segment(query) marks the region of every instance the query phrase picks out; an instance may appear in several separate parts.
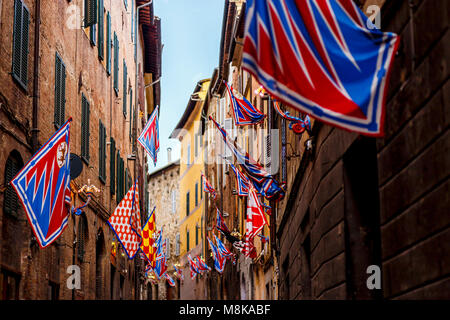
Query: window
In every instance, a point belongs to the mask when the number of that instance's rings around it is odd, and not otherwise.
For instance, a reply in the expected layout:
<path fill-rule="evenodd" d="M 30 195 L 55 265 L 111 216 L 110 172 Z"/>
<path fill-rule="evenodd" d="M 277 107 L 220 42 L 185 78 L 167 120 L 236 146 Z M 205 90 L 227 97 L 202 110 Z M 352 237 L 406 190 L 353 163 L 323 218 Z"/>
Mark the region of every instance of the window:
<path fill-rule="evenodd" d="M 196 242 L 196 246 L 198 245 L 199 241 L 199 227 L 197 223 L 196 227 L 195 238 L 196 240 L 195 244 Z"/>
<path fill-rule="evenodd" d="M 187 149 L 187 166 L 190 166 L 191 154 L 190 144 L 189 146 L 188 144 Z"/>
<path fill-rule="evenodd" d="M 132 127 L 134 127 L 134 117 L 133 115 L 133 120 L 130 119 L 129 130 L 129 138 L 131 142 L 132 140 Z M 133 114 L 132 100 L 133 96 L 132 89 L 130 89 L 130 103 L 129 105 L 130 115 Z"/>
<path fill-rule="evenodd" d="M 180 254 L 180 236 L 179 232 L 176 236 L 176 247 L 175 252 L 176 256 L 179 256 Z"/>
<path fill-rule="evenodd" d="M 117 194 L 116 199 L 118 204 L 121 201 L 122 197 L 122 189 L 121 185 L 123 177 L 121 177 L 121 164 L 120 151 L 117 151 L 116 158 L 116 189 Z"/>
<path fill-rule="evenodd" d="M 84 14 L 85 12 L 84 21 L 84 27 L 86 28 L 91 26 L 97 23 L 97 0 L 85 0 L 84 3 Z"/>
<path fill-rule="evenodd" d="M 28 56 L 29 34 L 29 11 L 22 0 L 15 0 L 14 11 L 13 41 L 12 64 L 12 77 L 25 89 L 27 89 L 27 84 L 28 80 L 27 76 L 28 72 Z"/>
<path fill-rule="evenodd" d="M 98 55 L 101 61 L 104 59 L 104 0 L 99 0 L 98 21 Z"/>
<path fill-rule="evenodd" d="M 58 300 L 59 298 L 59 284 L 55 283 L 56 282 L 49 281 L 48 286 L 48 299 L 51 300 Z"/>
<path fill-rule="evenodd" d="M 19 298 L 19 293 L 20 275 L 6 270 L 2 270 L 0 274 L 0 284 L 2 284 L 1 290 L 0 293 L 0 300 L 18 300 Z"/>
<path fill-rule="evenodd" d="M 199 179 L 200 187 L 199 185 L 200 190 L 199 188 L 200 192 L 200 199 L 204 198 L 203 197 L 203 193 L 202 180 L 202 176 L 200 176 L 200 181 Z"/>
<path fill-rule="evenodd" d="M 3 208 L 3 212 L 12 216 L 17 217 L 19 205 L 18 198 L 16 193 L 13 188 L 9 183 L 16 175 L 22 167 L 23 165 L 22 161 L 19 154 L 14 150 L 9 156 L 6 162 L 5 168 L 4 181 L 6 188 L 4 192 Z"/>
<path fill-rule="evenodd" d="M 195 186 L 195 207 L 199 206 L 198 205 L 198 183 L 196 183 Z"/>
<path fill-rule="evenodd" d="M 99 176 L 100 180 L 104 183 L 106 183 L 106 129 L 104 125 L 102 123 L 100 119 L 99 122 Z"/>
<path fill-rule="evenodd" d="M 79 261 L 83 263 L 85 255 L 86 250 L 86 246 L 88 239 L 88 232 L 87 219 L 84 213 L 80 217 L 78 224 L 77 240 L 76 244 L 77 248 L 77 256 Z"/>
<path fill-rule="evenodd" d="M 110 75 L 111 73 L 111 19 L 109 11 L 107 14 L 107 18 L 106 43 L 106 66 L 107 74 Z"/>
<path fill-rule="evenodd" d="M 186 233 L 186 250 L 189 251 L 190 249 L 190 241 L 189 230 L 187 230 Z"/>
<path fill-rule="evenodd" d="M 82 112 L 81 135 L 81 158 L 87 163 L 89 163 L 89 140 L 90 132 L 89 127 L 90 109 L 90 105 L 83 93 L 82 95 Z"/>
<path fill-rule="evenodd" d="M 190 196 L 190 194 L 191 193 L 187 192 L 186 197 L 186 216 L 189 216 L 190 210 L 190 198 L 189 200 Z"/>
<path fill-rule="evenodd" d="M 95 46 L 97 44 L 96 41 L 96 24 L 92 24 L 94 25 L 90 26 L 90 41 L 92 46 Z"/>
<path fill-rule="evenodd" d="M 170 239 L 168 238 L 166 238 L 166 258 L 169 259 L 170 259 L 171 252 L 170 243 Z"/>
<path fill-rule="evenodd" d="M 127 112 L 127 86 L 128 82 L 127 65 L 125 59 L 123 61 L 123 113 L 126 118 Z M 131 126 L 131 121 L 130 124 Z"/>
<path fill-rule="evenodd" d="M 66 68 L 60 56 L 56 52 L 55 63 L 55 100 L 54 119 L 54 123 L 56 128 L 58 128 L 64 124 L 65 114 L 65 88 L 66 72 Z"/>
<path fill-rule="evenodd" d="M 175 214 L 176 212 L 176 191 L 174 190 L 173 189 L 171 195 L 172 209 L 172 213 Z"/>
<path fill-rule="evenodd" d="M 114 88 L 116 95 L 118 95 L 118 91 L 119 71 L 119 42 L 117 36 L 117 35 L 114 31 Z"/>
<path fill-rule="evenodd" d="M 111 195 L 114 195 L 115 193 L 115 178 L 116 152 L 115 140 L 112 137 L 110 140 L 111 144 L 110 145 L 110 191 Z"/>

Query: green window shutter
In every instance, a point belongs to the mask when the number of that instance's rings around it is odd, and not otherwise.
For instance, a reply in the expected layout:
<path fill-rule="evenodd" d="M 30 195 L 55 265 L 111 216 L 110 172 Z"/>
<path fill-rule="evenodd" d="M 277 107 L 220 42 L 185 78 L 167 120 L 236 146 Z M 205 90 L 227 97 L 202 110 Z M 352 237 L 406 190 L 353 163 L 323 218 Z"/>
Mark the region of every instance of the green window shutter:
<path fill-rule="evenodd" d="M 117 203 L 119 203 L 121 199 L 120 194 L 120 151 L 117 151 L 116 160 L 116 186 L 117 198 L 116 196 Z"/>
<path fill-rule="evenodd" d="M 104 58 L 104 0 L 99 0 L 98 19 L 98 54 L 100 59 L 103 60 Z"/>
<path fill-rule="evenodd" d="M 190 196 L 189 191 L 186 195 L 186 216 L 189 216 L 190 208 Z"/>
<path fill-rule="evenodd" d="M 114 87 L 116 94 L 118 94 L 118 90 L 119 74 L 119 44 L 118 40 L 117 35 L 114 31 Z"/>
<path fill-rule="evenodd" d="M 111 195 L 115 194 L 115 177 L 116 177 L 115 173 L 116 153 L 115 144 L 115 140 L 112 138 L 110 138 L 110 143 L 111 141 L 110 148 L 110 191 Z"/>
<path fill-rule="evenodd" d="M 189 230 L 187 230 L 186 235 L 186 246 L 188 252 L 190 249 L 190 239 Z"/>
<path fill-rule="evenodd" d="M 107 26 L 106 37 L 107 35 L 106 42 L 106 67 L 108 75 L 112 74 L 111 73 L 111 19 L 109 11 L 107 14 Z"/>
<path fill-rule="evenodd" d="M 129 138 L 131 142 L 132 136 L 132 128 L 134 125 L 134 119 L 131 119 L 131 116 L 133 113 L 132 101 L 133 93 L 132 89 L 130 89 L 130 103 L 129 107 L 130 111 L 130 117 L 129 134 Z"/>
<path fill-rule="evenodd" d="M 82 96 L 82 122 L 81 135 L 82 133 L 81 142 L 81 155 L 82 159 L 89 163 L 89 136 L 90 134 L 89 129 L 90 107 L 89 103 L 83 93 Z"/>
<path fill-rule="evenodd" d="M 55 102 L 54 121 L 55 127 L 58 128 L 64 123 L 65 117 L 65 101 L 66 103 L 65 94 L 66 68 L 60 56 L 56 52 L 55 63 Z"/>
<path fill-rule="evenodd" d="M 8 214 L 15 216 L 17 216 L 17 212 L 19 205 L 18 198 L 16 193 L 13 188 L 9 183 L 13 179 L 20 169 L 19 162 L 15 158 L 10 156 L 6 161 L 5 172 L 4 182 L 6 186 L 6 188 L 4 192 L 3 211 Z"/>
<path fill-rule="evenodd" d="M 195 207 L 199 206 L 198 205 L 198 183 L 196 183 L 195 186 Z"/>
<path fill-rule="evenodd" d="M 125 59 L 123 61 L 123 113 L 126 118 L 127 112 L 127 88 L 128 80 L 127 67 Z"/>
<path fill-rule="evenodd" d="M 89 27 L 97 23 L 97 0 L 85 0 L 84 2 L 85 10 L 85 14 L 84 27 Z"/>
<path fill-rule="evenodd" d="M 96 24 L 90 26 L 90 39 L 91 45 L 95 46 L 96 44 Z"/>
<path fill-rule="evenodd" d="M 104 183 L 106 183 L 106 129 L 104 125 L 102 123 L 100 119 L 99 122 L 99 176 L 100 180 Z"/>
<path fill-rule="evenodd" d="M 14 9 L 13 41 L 12 71 L 13 78 L 25 89 L 27 89 L 28 76 L 27 78 L 28 70 L 28 53 L 29 35 L 29 12 L 22 0 L 15 0 Z"/>

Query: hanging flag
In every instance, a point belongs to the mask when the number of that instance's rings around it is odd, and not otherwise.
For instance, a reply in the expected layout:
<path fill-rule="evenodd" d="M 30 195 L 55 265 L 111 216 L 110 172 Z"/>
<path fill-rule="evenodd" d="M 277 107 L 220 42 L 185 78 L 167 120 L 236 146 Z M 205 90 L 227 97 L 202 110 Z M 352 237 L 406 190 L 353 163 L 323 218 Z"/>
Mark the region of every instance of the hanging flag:
<path fill-rule="evenodd" d="M 265 89 L 285 103 L 322 121 L 341 128 L 371 136 L 383 136 L 384 111 L 388 80 L 393 60 L 399 44 L 399 37 L 395 34 L 378 31 L 375 27 L 352 0 L 327 0 L 307 1 L 287 0 L 248 0 L 247 5 L 242 68 L 252 73 Z"/>
<path fill-rule="evenodd" d="M 221 274 L 223 273 L 225 264 L 226 263 L 226 259 L 222 256 L 217 248 L 211 240 L 207 237 L 208 242 L 210 247 L 213 254 L 214 262 L 214 266 L 217 272 L 218 272 Z"/>
<path fill-rule="evenodd" d="M 287 120 L 291 122 L 288 127 L 297 134 L 302 134 L 306 129 L 309 134 L 311 134 L 311 123 L 310 119 L 308 115 L 306 115 L 304 119 L 303 119 L 296 117 L 290 115 L 288 111 L 284 112 L 281 109 L 277 101 L 273 101 L 274 108 L 280 116 Z"/>
<path fill-rule="evenodd" d="M 155 166 L 157 161 L 157 154 L 160 148 L 159 141 L 159 128 L 158 111 L 159 107 L 156 106 L 149 119 L 141 134 L 138 139 L 138 141 L 141 145 L 151 157 L 153 161 Z"/>
<path fill-rule="evenodd" d="M 211 119 L 221 134 L 226 144 L 236 157 L 238 162 L 242 167 L 255 188 L 256 188 L 258 192 L 269 200 L 273 200 L 280 201 L 285 195 L 284 185 L 280 185 L 274 178 L 274 177 L 264 170 L 260 164 L 251 158 L 248 153 L 244 153 L 237 143 L 229 139 L 228 140 L 227 132 L 210 116 L 209 118 Z"/>
<path fill-rule="evenodd" d="M 246 237 L 252 239 L 263 229 L 264 225 L 268 225 L 263 209 L 257 196 L 255 188 L 250 188 L 249 197 L 248 196 L 247 206 Z"/>
<path fill-rule="evenodd" d="M 139 189 L 138 191 L 137 179 L 136 181 L 116 208 L 114 212 L 109 218 L 108 223 L 114 232 L 125 251 L 129 259 L 133 259 L 135 255 L 139 250 L 142 239 L 141 234 L 142 232 L 140 222 Z"/>
<path fill-rule="evenodd" d="M 238 169 L 230 162 L 226 160 L 228 164 L 234 172 L 235 173 L 236 181 L 238 189 L 237 191 L 239 196 L 248 196 L 249 188 L 250 186 L 250 182 L 247 176 Z"/>
<path fill-rule="evenodd" d="M 211 268 L 207 265 L 205 261 L 204 261 L 198 256 L 195 257 L 195 258 L 197 266 L 198 266 L 198 270 L 201 272 L 207 272 L 211 270 Z"/>
<path fill-rule="evenodd" d="M 203 180 L 203 189 L 205 193 L 208 193 L 212 195 L 215 200 L 216 198 L 216 192 L 215 190 L 209 182 L 203 173 L 201 173 Z"/>
<path fill-rule="evenodd" d="M 64 230 L 68 222 L 71 194 L 69 186 L 70 182 L 70 124 L 71 118 L 58 130 L 52 136 L 35 154 L 10 182 L 22 204 L 34 234 L 41 248 L 45 248 L 58 238 Z"/>
<path fill-rule="evenodd" d="M 216 220 L 216 228 L 220 231 L 228 233 L 230 233 L 230 232 L 226 224 L 225 223 L 223 218 L 218 208 L 216 206 L 216 213 L 217 211 Z"/>
<path fill-rule="evenodd" d="M 182 281 L 184 280 L 184 276 L 181 269 L 178 269 L 174 264 L 173 266 L 177 274 L 177 277 Z"/>
<path fill-rule="evenodd" d="M 223 257 L 231 259 L 233 255 L 233 253 L 231 253 L 221 240 L 214 234 L 214 235 L 216 242 L 217 247 L 219 252 Z"/>
<path fill-rule="evenodd" d="M 188 258 L 188 259 L 190 266 L 190 271 L 191 279 L 193 280 L 196 276 L 196 275 L 200 273 L 199 269 L 197 265 L 192 259 L 189 253 Z"/>
<path fill-rule="evenodd" d="M 166 257 L 164 251 L 164 245 L 162 240 L 163 236 L 163 229 L 161 229 L 157 238 L 155 246 L 156 248 L 155 267 L 153 268 L 155 273 L 158 278 L 158 280 L 165 274 L 168 268 L 167 266 L 167 262 Z"/>
<path fill-rule="evenodd" d="M 175 287 L 176 283 L 175 285 L 175 282 L 170 275 L 166 272 L 164 275 L 165 275 L 167 281 L 171 287 Z"/>
<path fill-rule="evenodd" d="M 156 224 L 155 211 L 156 207 L 155 206 L 142 230 L 142 241 L 140 249 L 144 256 L 146 260 L 150 265 L 150 266 L 155 267 L 156 257 L 156 251 L 154 235 L 156 234 Z"/>
<path fill-rule="evenodd" d="M 242 96 L 242 98 L 237 98 L 233 93 L 233 88 L 229 86 L 227 82 L 223 81 L 226 84 L 232 107 L 234 119 L 236 126 L 249 125 L 255 124 L 259 123 L 264 120 L 265 116 L 262 112 L 255 108 L 246 98 Z"/>

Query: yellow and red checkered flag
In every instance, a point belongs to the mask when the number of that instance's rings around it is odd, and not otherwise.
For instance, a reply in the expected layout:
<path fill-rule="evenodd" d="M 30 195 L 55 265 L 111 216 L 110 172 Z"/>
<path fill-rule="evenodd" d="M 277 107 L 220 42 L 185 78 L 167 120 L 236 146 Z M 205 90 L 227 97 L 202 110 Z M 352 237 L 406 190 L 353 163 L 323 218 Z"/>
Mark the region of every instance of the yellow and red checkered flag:
<path fill-rule="evenodd" d="M 123 247 L 129 259 L 133 259 L 139 249 L 141 241 L 140 207 L 139 204 L 139 192 L 137 182 L 137 180 L 116 208 L 114 212 L 109 218 L 108 223 L 115 233 L 119 241 Z"/>
<path fill-rule="evenodd" d="M 154 268 L 156 259 L 156 249 L 154 245 L 155 243 L 154 234 L 155 236 L 156 230 L 155 207 L 149 217 L 147 221 L 142 230 L 142 240 L 140 248 L 151 267 Z"/>

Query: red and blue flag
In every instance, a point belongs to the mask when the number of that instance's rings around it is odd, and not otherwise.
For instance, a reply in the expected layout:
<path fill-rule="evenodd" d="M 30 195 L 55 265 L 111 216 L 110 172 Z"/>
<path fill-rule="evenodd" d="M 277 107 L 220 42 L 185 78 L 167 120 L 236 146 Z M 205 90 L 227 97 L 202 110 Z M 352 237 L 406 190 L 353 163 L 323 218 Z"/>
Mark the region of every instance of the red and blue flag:
<path fill-rule="evenodd" d="M 399 37 L 395 34 L 381 31 L 376 28 L 352 0 L 247 0 L 246 20 L 242 66 L 256 77 L 268 92 L 285 103 L 326 123 L 352 131 L 371 136 L 382 136 L 385 104 L 388 80 L 393 60 L 399 44 Z"/>
<path fill-rule="evenodd" d="M 176 286 L 175 282 L 171 276 L 167 273 L 164 274 L 167 281 L 171 287 L 175 287 Z"/>
<path fill-rule="evenodd" d="M 158 111 L 159 107 L 157 106 L 152 113 L 147 123 L 138 139 L 138 141 L 141 145 L 151 157 L 153 161 L 155 166 L 157 161 L 157 154 L 160 148 L 159 139 L 159 128 Z"/>
<path fill-rule="evenodd" d="M 216 198 L 216 192 L 215 190 L 207 179 L 203 173 L 202 172 L 203 184 L 203 189 L 205 193 L 209 193 L 215 200 Z"/>
<path fill-rule="evenodd" d="M 198 256 L 196 256 L 195 259 L 197 262 L 198 270 L 201 272 L 207 272 L 211 270 L 211 268 L 207 265 L 205 261 L 204 261 Z"/>
<path fill-rule="evenodd" d="M 233 93 L 233 88 L 231 87 L 225 82 L 231 102 L 233 113 L 234 119 L 236 126 L 250 125 L 259 123 L 264 120 L 265 116 L 262 112 L 257 109 L 244 97 L 240 98 L 236 97 Z"/>
<path fill-rule="evenodd" d="M 70 122 L 73 120 L 70 118 L 37 152 L 18 173 L 10 183 L 15 190 L 23 206 L 33 231 L 41 248 L 47 247 L 61 235 L 67 225 L 70 210 L 69 207 L 71 199 L 70 188 L 70 146 L 69 142 L 70 134 Z"/>
<path fill-rule="evenodd" d="M 247 176 L 227 160 L 228 163 L 232 170 L 234 171 L 236 179 L 237 185 L 237 194 L 240 196 L 248 196 L 248 194 L 250 186 L 250 182 Z"/>
<path fill-rule="evenodd" d="M 214 234 L 215 239 L 218 250 L 223 257 L 231 259 L 233 255 L 233 253 L 231 253 L 221 240 Z"/>
<path fill-rule="evenodd" d="M 220 231 L 227 233 L 231 233 L 230 232 L 220 212 L 218 208 L 216 207 L 217 216 L 216 223 L 216 228 Z"/>
<path fill-rule="evenodd" d="M 226 260 L 220 253 L 218 249 L 214 244 L 208 237 L 208 242 L 210 247 L 213 254 L 214 262 L 214 266 L 217 272 L 218 272 L 221 274 L 223 273 Z"/>
<path fill-rule="evenodd" d="M 226 144 L 236 157 L 237 161 L 242 167 L 255 188 L 257 189 L 258 193 L 270 200 L 281 200 L 285 194 L 284 186 L 280 185 L 276 179 L 266 171 L 264 169 L 259 163 L 254 160 L 238 146 L 236 142 L 229 139 L 226 130 L 210 116 L 210 120 L 212 120 L 216 127 L 222 135 L 222 137 Z"/>

